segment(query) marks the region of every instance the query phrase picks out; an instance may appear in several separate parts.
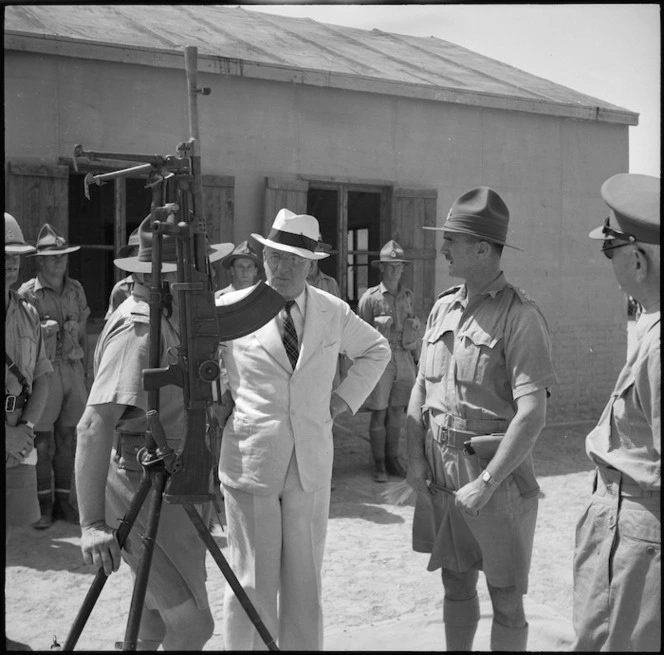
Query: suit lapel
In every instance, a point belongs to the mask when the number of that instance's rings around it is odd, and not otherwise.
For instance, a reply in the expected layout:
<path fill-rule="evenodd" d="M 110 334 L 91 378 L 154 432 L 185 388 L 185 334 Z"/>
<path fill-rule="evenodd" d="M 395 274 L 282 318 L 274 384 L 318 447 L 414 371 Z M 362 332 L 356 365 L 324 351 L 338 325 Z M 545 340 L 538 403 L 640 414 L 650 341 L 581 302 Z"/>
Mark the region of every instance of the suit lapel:
<path fill-rule="evenodd" d="M 273 357 L 281 366 L 289 372 L 293 370 L 284 347 L 277 322 L 279 319 L 279 315 L 254 333 L 256 339 L 269 355 Z"/>

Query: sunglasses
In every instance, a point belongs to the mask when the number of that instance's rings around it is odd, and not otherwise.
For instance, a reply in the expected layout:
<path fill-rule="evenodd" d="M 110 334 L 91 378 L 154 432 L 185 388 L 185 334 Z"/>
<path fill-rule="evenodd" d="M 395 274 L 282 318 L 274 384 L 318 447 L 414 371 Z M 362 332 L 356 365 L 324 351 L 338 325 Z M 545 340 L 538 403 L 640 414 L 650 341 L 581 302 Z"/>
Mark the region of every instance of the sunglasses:
<path fill-rule="evenodd" d="M 602 246 L 602 253 L 609 259 L 613 259 L 613 250 L 636 243 L 636 238 L 631 235 L 613 229 L 610 225 L 610 218 L 607 216 L 602 231 L 604 238 Z M 621 242 L 612 246 L 614 240 L 618 240 Z"/>

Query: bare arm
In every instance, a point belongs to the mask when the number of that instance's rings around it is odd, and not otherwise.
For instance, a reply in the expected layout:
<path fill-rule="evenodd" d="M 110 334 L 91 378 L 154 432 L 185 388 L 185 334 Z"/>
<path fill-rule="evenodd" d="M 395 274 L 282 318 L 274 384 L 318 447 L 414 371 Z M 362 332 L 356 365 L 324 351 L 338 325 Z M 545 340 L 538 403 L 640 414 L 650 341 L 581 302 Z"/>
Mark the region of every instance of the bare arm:
<path fill-rule="evenodd" d="M 84 563 L 103 567 L 106 574 L 117 571 L 120 565 L 120 549 L 115 536 L 115 531 L 105 523 L 105 491 L 114 429 L 127 406 L 111 403 L 87 406 L 77 428 L 77 445 L 75 463 L 76 488 L 79 507 L 81 530 L 81 547 Z"/>
<path fill-rule="evenodd" d="M 40 419 L 46 404 L 49 391 L 49 374 L 43 374 L 33 381 L 31 394 L 27 404 L 24 409 L 21 416 L 22 420 L 28 420 L 36 424 Z"/>
<path fill-rule="evenodd" d="M 422 418 L 422 408 L 425 402 L 424 378 L 418 376 L 415 384 L 412 390 L 406 416 L 406 425 L 408 460 L 408 467 L 407 482 L 417 492 L 427 496 L 431 493 L 425 481 L 432 479 L 430 467 L 425 457 L 425 444 L 426 430 Z"/>
<path fill-rule="evenodd" d="M 487 468 L 496 483 L 491 485 L 487 484 L 479 478 L 470 482 L 457 491 L 456 498 L 456 506 L 469 511 L 478 511 L 488 502 L 498 484 L 504 481 L 528 455 L 531 451 L 545 423 L 546 409 L 546 390 L 543 389 L 521 397 L 516 400 L 517 411 L 506 432 L 495 454 Z"/>

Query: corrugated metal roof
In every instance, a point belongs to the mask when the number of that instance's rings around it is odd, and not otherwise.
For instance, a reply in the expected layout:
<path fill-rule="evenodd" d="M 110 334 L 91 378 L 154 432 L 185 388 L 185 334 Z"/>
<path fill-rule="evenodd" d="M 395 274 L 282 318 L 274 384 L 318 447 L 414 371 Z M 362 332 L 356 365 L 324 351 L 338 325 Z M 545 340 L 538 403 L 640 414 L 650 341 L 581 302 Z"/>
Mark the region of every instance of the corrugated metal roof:
<path fill-rule="evenodd" d="M 201 5 L 27 5 L 5 7 L 5 47 L 12 47 L 8 35 L 62 40 L 71 43 L 83 43 L 158 51 L 180 51 L 186 46 L 197 46 L 200 56 L 232 60 L 240 74 L 252 76 L 252 65 L 260 66 L 260 75 L 255 68 L 254 75 L 265 77 L 269 68 L 287 70 L 305 72 L 289 81 L 362 89 L 356 81 L 376 82 L 368 91 L 425 97 L 435 100 L 514 109 L 635 125 L 638 121 L 638 114 L 538 77 L 435 37 L 418 37 L 325 24 L 306 18 L 291 18 L 244 10 L 240 7 Z M 218 72 L 230 72 L 229 66 L 217 66 Z M 310 76 L 322 72 L 326 77 Z"/>

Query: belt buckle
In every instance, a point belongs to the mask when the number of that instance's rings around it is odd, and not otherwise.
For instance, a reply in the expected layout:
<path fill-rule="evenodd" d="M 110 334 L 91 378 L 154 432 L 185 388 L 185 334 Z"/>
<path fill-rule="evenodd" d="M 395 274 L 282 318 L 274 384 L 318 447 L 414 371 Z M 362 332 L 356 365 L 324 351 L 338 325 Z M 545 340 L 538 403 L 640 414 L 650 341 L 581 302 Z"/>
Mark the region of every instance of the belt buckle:
<path fill-rule="evenodd" d="M 10 413 L 15 411 L 16 407 L 17 395 L 7 395 L 5 402 L 5 412 Z"/>

